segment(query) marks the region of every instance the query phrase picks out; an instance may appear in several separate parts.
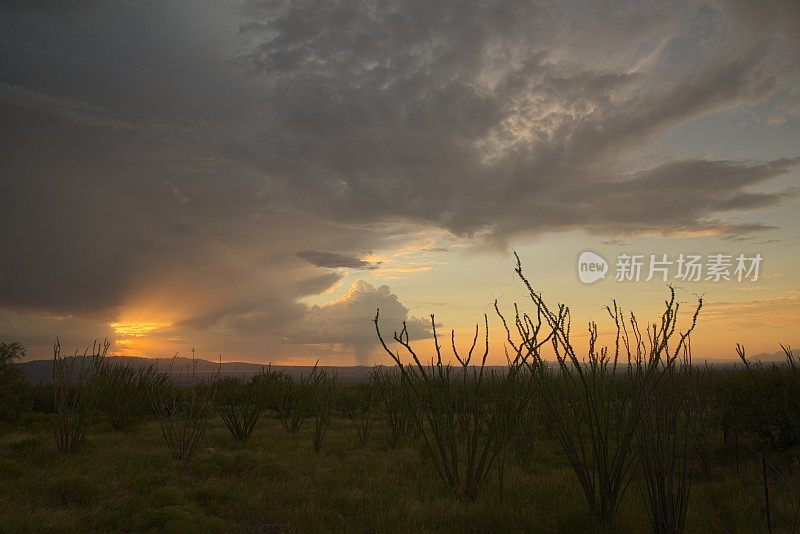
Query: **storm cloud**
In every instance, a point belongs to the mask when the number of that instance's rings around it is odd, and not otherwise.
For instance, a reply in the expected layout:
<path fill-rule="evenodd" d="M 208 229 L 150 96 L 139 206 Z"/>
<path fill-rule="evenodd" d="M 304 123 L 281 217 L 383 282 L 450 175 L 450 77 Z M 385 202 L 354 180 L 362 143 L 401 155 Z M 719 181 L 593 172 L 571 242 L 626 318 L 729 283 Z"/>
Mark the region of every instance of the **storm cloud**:
<path fill-rule="evenodd" d="M 401 320 L 408 312 L 388 287 L 353 286 L 347 300 L 323 309 L 306 306 L 299 299 L 330 289 L 347 269 L 381 271 L 361 252 L 395 246 L 409 227 L 432 228 L 499 247 L 517 237 L 578 229 L 616 239 L 637 235 L 718 235 L 737 239 L 772 227 L 741 212 L 776 206 L 795 197 L 793 189 L 768 188 L 769 182 L 798 168 L 797 153 L 773 160 L 726 160 L 643 153 L 662 133 L 703 116 L 745 106 L 767 105 L 765 120 L 778 123 L 796 118 L 800 53 L 797 2 L 611 3 L 409 1 L 325 2 L 272 0 L 239 2 L 12 2 L 0 7 L 0 171 L 1 309 L 7 313 L 86 318 L 105 325 L 131 310 L 171 310 L 169 336 L 212 336 L 266 351 L 285 346 L 298 324 L 316 321 L 364 354 L 368 343 L 350 331 L 379 299 L 391 299 Z"/>
<path fill-rule="evenodd" d="M 378 268 L 377 266 L 355 256 L 348 255 L 339 253 L 335 253 L 323 251 L 300 251 L 295 255 L 306 260 L 317 267 L 334 268 L 372 269 Z"/>

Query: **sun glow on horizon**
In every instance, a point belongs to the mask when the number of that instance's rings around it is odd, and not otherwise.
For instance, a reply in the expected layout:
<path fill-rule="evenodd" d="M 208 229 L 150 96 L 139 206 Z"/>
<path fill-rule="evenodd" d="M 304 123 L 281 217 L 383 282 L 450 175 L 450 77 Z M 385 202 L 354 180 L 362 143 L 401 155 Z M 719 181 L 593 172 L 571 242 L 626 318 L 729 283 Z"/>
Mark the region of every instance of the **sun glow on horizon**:
<path fill-rule="evenodd" d="M 118 334 L 123 336 L 142 337 L 156 330 L 159 330 L 171 326 L 170 322 L 149 321 L 151 322 L 115 322 L 108 325 Z"/>

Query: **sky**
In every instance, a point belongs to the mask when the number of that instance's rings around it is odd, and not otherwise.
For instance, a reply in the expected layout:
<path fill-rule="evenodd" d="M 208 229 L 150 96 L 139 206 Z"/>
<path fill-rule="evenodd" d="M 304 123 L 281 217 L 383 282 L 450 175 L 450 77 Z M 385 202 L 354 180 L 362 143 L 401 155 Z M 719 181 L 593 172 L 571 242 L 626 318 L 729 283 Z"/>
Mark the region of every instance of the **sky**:
<path fill-rule="evenodd" d="M 352 1 L 92 0 L 77 2 L 10 0 L 0 6 L 0 339 L 25 343 L 28 359 L 49 358 L 56 336 L 68 352 L 108 337 L 113 353 L 165 358 L 177 354 L 214 360 L 337 365 L 391 363 L 378 349 L 372 320 L 378 307 L 387 337 L 405 321 L 421 354 L 431 354 L 431 313 L 448 347 L 451 328 L 462 351 L 488 314 L 491 363 L 503 363 L 504 334 L 494 308 L 531 310 L 531 301 L 514 272 L 516 250 L 531 283 L 551 305 L 570 305 L 576 339 L 586 339 L 584 324 L 595 319 L 605 344 L 612 326 L 603 308 L 614 299 L 643 323 L 657 321 L 673 284 L 686 320 L 700 295 L 705 303 L 692 341 L 695 357 L 730 358 L 738 341 L 752 354 L 777 351 L 780 343 L 800 346 L 800 209 L 800 4 L 793 0 L 688 2 L 522 1 Z M 581 281 L 579 258 L 587 250 L 606 262 L 605 276 L 589 284 Z M 679 276 L 679 259 L 694 256 L 703 270 L 698 280 Z M 624 267 L 642 261 L 640 280 Z M 663 263 L 648 282 L 653 259 Z"/>

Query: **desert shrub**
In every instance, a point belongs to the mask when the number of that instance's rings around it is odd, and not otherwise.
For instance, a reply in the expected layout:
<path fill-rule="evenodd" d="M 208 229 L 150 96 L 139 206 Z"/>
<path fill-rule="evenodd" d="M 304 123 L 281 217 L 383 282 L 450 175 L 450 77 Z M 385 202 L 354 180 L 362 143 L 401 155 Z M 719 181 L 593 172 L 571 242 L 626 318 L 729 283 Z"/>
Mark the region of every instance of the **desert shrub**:
<path fill-rule="evenodd" d="M 237 441 L 243 443 L 248 440 L 264 410 L 267 402 L 262 396 L 263 388 L 259 388 L 259 381 L 252 381 L 244 383 L 232 377 L 222 377 L 218 375 L 207 385 L 214 408 L 225 424 L 231 435 Z"/>
<path fill-rule="evenodd" d="M 0 421 L 7 421 L 16 420 L 27 405 L 27 385 L 21 377 L 20 373 L 14 362 L 25 357 L 25 347 L 18 342 L 2 343 L 0 345 Z"/>
<path fill-rule="evenodd" d="M 700 298 L 687 331 L 676 333 L 679 306 L 672 288 L 660 321 L 642 331 L 634 315 L 626 318 L 615 302 L 606 309 L 612 321 L 615 334 L 612 348 L 598 346 L 598 326 L 590 321 L 588 328 L 589 339 L 587 356 L 581 357 L 572 342 L 570 310 L 562 303 L 551 309 L 524 275 L 519 257 L 515 255 L 517 260 L 516 273 L 526 288 L 535 309 L 533 314 L 521 313 L 515 304 L 514 322 L 518 341 L 514 341 L 506 319 L 495 305 L 505 328 L 509 345 L 513 350 L 513 357 L 534 371 L 540 386 L 542 403 L 547 412 L 549 426 L 557 436 L 583 491 L 595 528 L 610 529 L 619 505 L 632 478 L 639 459 L 636 437 L 641 418 L 643 393 L 662 367 L 682 354 L 703 302 Z M 547 342 L 552 348 L 557 361 L 557 369 L 552 369 L 543 359 L 541 349 Z"/>
<path fill-rule="evenodd" d="M 90 354 L 88 347 L 81 357 L 77 353 L 72 357 L 64 357 L 61 353 L 61 346 L 58 339 L 54 346 L 53 369 L 53 380 L 55 423 L 55 434 L 59 452 L 74 452 L 80 447 L 91 421 L 91 414 L 98 404 L 99 392 L 97 378 L 110 344 L 107 340 L 99 344 L 95 341 Z"/>
<path fill-rule="evenodd" d="M 329 376 L 323 372 L 316 388 L 314 399 L 314 435 L 312 444 L 314 452 L 318 453 L 321 451 L 323 441 L 328 429 L 332 415 L 336 405 L 336 400 L 339 388 L 337 386 L 335 376 Z"/>
<path fill-rule="evenodd" d="M 419 412 L 411 401 L 411 397 L 403 390 L 404 386 L 401 373 L 391 373 L 377 366 L 371 378 L 379 385 L 381 406 L 383 410 L 388 443 L 391 448 L 397 447 L 401 439 L 408 438 L 414 439 L 419 437 L 420 427 Z"/>
<path fill-rule="evenodd" d="M 14 365 L 15 361 L 24 358 L 26 351 L 24 346 L 17 342 L 7 343 L 3 341 L 0 345 L 0 385 L 11 379 L 19 378 L 19 371 Z"/>
<path fill-rule="evenodd" d="M 208 391 L 196 377 L 196 359 L 185 368 L 177 374 L 174 382 L 154 384 L 150 391 L 152 405 L 157 417 L 164 441 L 174 459 L 187 462 L 195 455 L 209 425 L 209 400 Z"/>
<path fill-rule="evenodd" d="M 354 400 L 348 407 L 348 416 L 356 432 L 361 447 L 367 447 L 378 412 L 379 403 L 382 395 L 380 382 L 375 381 L 371 376 L 367 383 L 354 385 L 351 389 L 355 392 Z"/>
<path fill-rule="evenodd" d="M 112 427 L 117 430 L 130 429 L 142 420 L 151 410 L 149 392 L 155 387 L 166 381 L 167 376 L 156 371 L 155 364 L 149 366 L 134 368 L 130 362 L 115 361 L 109 360 L 104 361 L 98 370 L 95 379 L 97 383 L 99 399 L 98 407 L 107 417 Z"/>
<path fill-rule="evenodd" d="M 691 356 L 687 345 L 684 357 L 680 361 L 673 359 L 653 370 L 654 374 L 642 389 L 640 421 L 637 430 L 638 450 L 648 513 L 653 531 L 660 534 L 676 534 L 684 531 L 694 467 L 695 451 L 693 446 L 695 441 L 695 418 L 702 415 L 697 406 L 695 394 L 694 371 L 691 365 Z"/>
<path fill-rule="evenodd" d="M 528 403 L 528 407 L 520 413 L 520 416 L 516 424 L 512 426 L 512 433 L 511 444 L 513 448 L 514 456 L 519 466 L 523 468 L 528 467 L 535 451 L 534 450 L 535 437 L 539 426 L 539 412 L 537 403 L 533 401 Z"/>
<path fill-rule="evenodd" d="M 766 365 L 760 362 L 752 362 L 747 358 L 745 348 L 737 343 L 737 353 L 744 365 L 744 371 L 729 371 L 730 379 L 726 382 L 729 389 L 729 401 L 725 415 L 726 424 L 736 430 L 754 435 L 773 451 L 792 449 L 800 445 L 800 371 L 797 360 L 790 347 L 782 347 L 786 356 L 784 364 L 773 363 Z"/>
<path fill-rule="evenodd" d="M 298 381 L 294 381 L 290 377 L 282 375 L 276 386 L 273 405 L 284 429 L 290 434 L 295 434 L 311 414 L 315 392 L 319 386 L 323 376 L 316 364 L 307 376 L 301 375 Z"/>
<path fill-rule="evenodd" d="M 492 402 L 484 402 L 484 389 L 489 379 L 485 364 L 488 353 L 488 318 L 484 316 L 486 332 L 485 348 L 480 364 L 471 368 L 469 358 L 459 358 L 461 365 L 459 369 L 443 364 L 434 315 L 430 315 L 437 360 L 428 365 L 422 364 L 410 342 L 406 324 L 399 333 L 395 332 L 393 338 L 412 358 L 413 363 L 403 364 L 398 353 L 392 352 L 379 330 L 379 309 L 374 319 L 377 336 L 382 346 L 395 363 L 406 386 L 407 401 L 418 407 L 424 422 L 420 427 L 426 451 L 439 477 L 459 501 L 475 501 L 509 439 L 511 422 L 517 419 L 530 397 L 533 381 L 525 378 L 531 375 L 514 362 L 494 385 L 494 397 Z M 517 380 L 527 385 L 522 396 L 516 394 Z"/>
<path fill-rule="evenodd" d="M 53 382 L 41 382 L 29 385 L 28 390 L 29 407 L 34 412 L 46 414 L 51 414 L 55 412 L 55 406 L 54 402 L 55 396 L 54 390 L 55 386 Z"/>

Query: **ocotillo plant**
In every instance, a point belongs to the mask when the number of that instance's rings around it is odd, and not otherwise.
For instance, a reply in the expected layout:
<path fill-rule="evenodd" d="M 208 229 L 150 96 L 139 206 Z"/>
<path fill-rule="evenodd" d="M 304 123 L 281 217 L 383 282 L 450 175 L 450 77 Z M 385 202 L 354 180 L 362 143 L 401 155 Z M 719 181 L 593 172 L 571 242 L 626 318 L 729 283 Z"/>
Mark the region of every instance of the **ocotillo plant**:
<path fill-rule="evenodd" d="M 461 423 L 457 412 L 465 405 L 478 406 L 481 402 L 481 393 L 488 375 L 485 366 L 489 350 L 488 341 L 488 318 L 484 317 L 486 326 L 485 347 L 479 367 L 468 368 L 463 365 L 457 377 L 452 366 L 443 364 L 437 335 L 435 318 L 431 316 L 436 361 L 427 366 L 422 363 L 410 342 L 407 327 L 404 321 L 402 331 L 394 333 L 393 339 L 406 350 L 414 362 L 407 365 L 402 363 L 400 355 L 389 348 L 379 329 L 379 309 L 374 319 L 377 336 L 383 348 L 396 364 L 405 383 L 409 401 L 418 406 L 424 421 L 421 432 L 428 453 L 439 477 L 460 501 L 475 501 L 498 457 L 508 441 L 510 421 L 516 419 L 527 401 L 511 394 L 520 368 L 511 365 L 499 383 L 495 402 L 465 412 Z"/>
<path fill-rule="evenodd" d="M 414 405 L 404 390 L 406 386 L 400 373 L 391 373 L 377 366 L 373 374 L 373 380 L 380 384 L 381 398 L 388 443 L 391 448 L 396 448 L 402 438 L 419 438 L 421 422 L 418 409 Z"/>
<path fill-rule="evenodd" d="M 728 415 L 738 429 L 756 436 L 771 450 L 785 450 L 800 445 L 800 369 L 791 348 L 781 345 L 786 357 L 785 363 L 765 365 L 759 361 L 751 362 L 747 357 L 745 348 L 737 343 L 736 352 L 746 368 L 741 379 L 735 382 Z"/>
<path fill-rule="evenodd" d="M 535 370 L 541 387 L 542 399 L 552 426 L 571 465 L 577 476 L 587 502 L 594 526 L 602 530 L 610 528 L 621 500 L 632 478 L 638 459 L 635 439 L 641 413 L 641 390 L 663 361 L 669 361 L 682 353 L 688 337 L 695 326 L 702 300 L 698 303 L 687 332 L 676 333 L 679 306 L 672 288 L 659 324 L 649 326 L 642 332 L 633 313 L 627 321 L 616 303 L 606 309 L 613 322 L 615 331 L 613 348 L 598 347 L 598 329 L 596 323 L 589 322 L 588 352 L 585 358 L 580 357 L 571 339 L 571 316 L 568 306 L 560 304 L 553 311 L 524 275 L 519 257 L 516 253 L 516 274 L 524 284 L 535 307 L 535 316 L 520 312 L 515 304 L 515 324 L 519 341 L 514 341 L 507 321 L 495 306 L 505 327 L 508 342 L 514 353 L 512 361 L 519 361 Z M 558 372 L 553 372 L 543 360 L 541 348 L 549 340 L 558 364 Z"/>
<path fill-rule="evenodd" d="M 31 404 L 28 395 L 24 395 L 26 385 L 19 370 L 14 362 L 23 358 L 26 353 L 25 347 L 18 342 L 0 342 L 0 421 L 14 420 Z"/>
<path fill-rule="evenodd" d="M 684 354 L 680 361 L 672 360 L 664 363 L 646 383 L 642 389 L 640 422 L 637 432 L 639 455 L 648 513 L 653 531 L 658 534 L 678 534 L 684 532 L 694 465 L 695 418 L 698 414 L 695 392 L 694 373 L 691 362 L 691 349 L 687 339 Z"/>
<path fill-rule="evenodd" d="M 308 376 L 301 376 L 297 383 L 287 376 L 279 382 L 274 403 L 275 409 L 283 427 L 290 434 L 295 434 L 300 428 L 310 414 L 315 391 L 319 384 L 322 375 L 316 364 Z"/>
<path fill-rule="evenodd" d="M 381 383 L 375 380 L 374 374 L 366 384 L 360 384 L 354 387 L 356 394 L 355 398 L 348 408 L 348 415 L 356 431 L 360 445 L 365 448 L 369 441 L 374 423 L 376 419 L 379 405 L 382 396 L 382 392 L 380 391 Z"/>
<path fill-rule="evenodd" d="M 150 408 L 148 395 L 150 390 L 166 380 L 166 374 L 156 372 L 155 364 L 145 367 L 134 368 L 130 362 L 125 362 L 107 360 L 99 367 L 96 379 L 100 398 L 99 407 L 107 416 L 112 426 L 118 430 L 130 429 L 144 417 Z"/>
<path fill-rule="evenodd" d="M 322 444 L 328 429 L 329 425 L 336 403 L 337 391 L 336 376 L 329 376 L 324 372 L 322 372 L 315 392 L 314 405 L 314 426 L 313 449 L 318 454 L 322 448 Z"/>
<path fill-rule="evenodd" d="M 243 443 L 247 441 L 252 433 L 265 407 L 265 401 L 260 396 L 260 390 L 252 383 L 244 384 L 232 377 L 221 377 L 219 372 L 216 377 L 206 384 L 214 408 L 222 419 L 232 436 L 238 442 Z"/>
<path fill-rule="evenodd" d="M 174 459 L 187 462 L 192 458 L 198 449 L 208 426 L 209 405 L 208 389 L 202 386 L 196 375 L 196 359 L 178 374 L 174 381 L 154 386 L 150 392 L 153 409 L 157 416 L 164 440 Z M 170 376 L 175 376 L 170 365 Z"/>
<path fill-rule="evenodd" d="M 94 342 L 90 354 L 88 347 L 81 357 L 76 351 L 73 357 L 64 357 L 61 353 L 61 345 L 58 339 L 54 345 L 53 370 L 53 381 L 56 440 L 59 452 L 74 452 L 80 447 L 89 425 L 91 412 L 95 409 L 99 398 L 96 377 L 111 344 L 106 340 L 102 343 Z"/>

